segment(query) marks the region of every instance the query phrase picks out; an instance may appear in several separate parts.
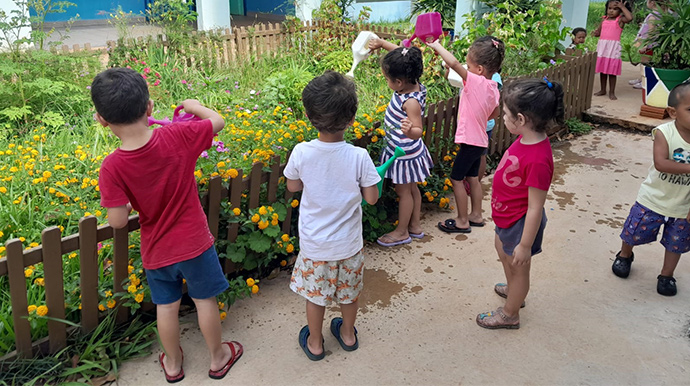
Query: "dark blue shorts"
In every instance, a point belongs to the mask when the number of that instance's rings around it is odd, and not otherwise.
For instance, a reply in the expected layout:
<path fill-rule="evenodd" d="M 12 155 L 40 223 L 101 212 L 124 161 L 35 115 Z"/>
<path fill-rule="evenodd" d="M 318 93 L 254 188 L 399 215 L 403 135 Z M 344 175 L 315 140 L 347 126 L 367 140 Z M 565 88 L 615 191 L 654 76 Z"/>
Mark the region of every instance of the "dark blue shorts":
<path fill-rule="evenodd" d="M 656 240 L 662 224 L 664 228 L 661 240 L 661 244 L 665 247 L 667 251 L 680 254 L 690 251 L 690 223 L 684 218 L 676 218 L 666 217 L 651 210 L 636 202 L 631 209 L 630 213 L 625 222 L 622 232 L 620 236 L 623 242 L 632 246 L 650 243 Z"/>
<path fill-rule="evenodd" d="M 502 228 L 496 227 L 495 231 L 501 241 L 503 250 L 508 256 L 512 256 L 515 249 L 521 240 L 524 228 L 526 215 L 509 228 Z M 532 256 L 542 252 L 542 243 L 544 230 L 547 222 L 547 218 L 544 209 L 543 211 L 541 223 L 534 240 L 531 250 L 531 254 Z"/>
<path fill-rule="evenodd" d="M 169 304 L 178 301 L 182 296 L 183 284 L 182 279 L 186 280 L 189 296 L 195 299 L 205 299 L 214 297 L 225 291 L 229 287 L 228 282 L 224 275 L 214 245 L 195 258 L 153 270 L 145 270 L 148 284 L 151 292 L 152 302 L 156 304 Z"/>

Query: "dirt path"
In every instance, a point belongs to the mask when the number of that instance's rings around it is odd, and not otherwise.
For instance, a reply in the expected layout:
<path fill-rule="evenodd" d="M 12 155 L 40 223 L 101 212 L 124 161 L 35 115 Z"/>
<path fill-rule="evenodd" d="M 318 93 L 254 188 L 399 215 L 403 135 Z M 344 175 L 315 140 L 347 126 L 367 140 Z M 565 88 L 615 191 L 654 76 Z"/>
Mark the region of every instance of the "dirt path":
<path fill-rule="evenodd" d="M 557 175 L 545 207 L 549 221 L 545 236 L 544 253 L 534 258 L 531 290 L 517 330 L 492 331 L 479 328 L 474 321 L 476 314 L 502 305 L 501 299 L 493 293 L 492 286 L 504 278 L 493 247 L 493 225 L 475 230 L 469 235 L 450 236 L 439 231 L 435 225 L 450 214 L 437 211 L 426 211 L 424 222 L 427 238 L 392 250 L 369 245 L 365 250 L 367 257 L 362 312 L 357 324 L 361 346 L 357 352 L 345 353 L 328 331 L 327 323 L 337 312 L 328 310 L 324 328 L 327 357 L 319 363 L 309 362 L 297 344 L 298 330 L 306 323 L 303 300 L 288 289 L 289 275 L 262 282 L 260 295 L 234 305 L 224 323 L 224 338 L 240 340 L 245 346 L 245 355 L 229 373 L 227 381 L 242 385 L 348 384 L 357 385 L 446 384 L 689 384 L 690 374 L 690 340 L 687 336 L 690 319 L 690 263 L 682 261 L 676 273 L 679 294 L 669 299 L 656 294 L 656 278 L 661 266 L 663 249 L 658 243 L 637 248 L 632 274 L 626 281 L 611 274 L 610 265 L 620 244 L 619 231 L 650 164 L 652 142 L 647 136 L 600 129 L 587 136 L 554 146 Z M 187 377 L 182 384 L 219 385 L 207 377 L 208 355 L 194 315 L 185 317 L 183 342 Z M 119 385 L 165 384 L 155 354 L 147 358 L 123 364 Z"/>

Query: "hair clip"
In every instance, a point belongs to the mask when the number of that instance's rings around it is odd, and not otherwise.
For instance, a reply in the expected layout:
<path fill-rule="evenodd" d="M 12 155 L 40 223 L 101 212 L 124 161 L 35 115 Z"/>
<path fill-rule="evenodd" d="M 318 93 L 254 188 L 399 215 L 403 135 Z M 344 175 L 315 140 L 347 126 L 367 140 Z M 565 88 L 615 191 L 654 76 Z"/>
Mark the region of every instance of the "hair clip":
<path fill-rule="evenodd" d="M 410 50 L 407 48 L 403 48 L 403 51 L 402 49 L 401 53 L 404 57 L 408 52 Z"/>
<path fill-rule="evenodd" d="M 499 42 L 497 40 L 493 39 L 491 39 L 494 47 L 497 48 L 499 48 Z"/>
<path fill-rule="evenodd" d="M 548 80 L 547 76 L 544 76 L 543 80 L 545 81 L 547 86 L 549 89 L 553 89 L 553 84 Z"/>

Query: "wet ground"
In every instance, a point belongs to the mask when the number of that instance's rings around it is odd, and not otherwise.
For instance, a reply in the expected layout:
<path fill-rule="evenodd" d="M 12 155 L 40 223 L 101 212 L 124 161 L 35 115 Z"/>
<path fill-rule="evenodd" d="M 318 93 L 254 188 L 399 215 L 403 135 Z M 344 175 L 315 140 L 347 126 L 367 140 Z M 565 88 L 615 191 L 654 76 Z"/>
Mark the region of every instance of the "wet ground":
<path fill-rule="evenodd" d="M 309 362 L 297 344 L 297 334 L 306 321 L 304 300 L 290 291 L 288 272 L 260 283 L 261 291 L 256 297 L 235 303 L 224 322 L 224 338 L 242 341 L 246 352 L 225 380 L 234 384 L 281 385 L 312 384 L 366 385 L 435 384 L 541 384 L 688 384 L 690 377 L 690 263 L 682 261 L 676 272 L 680 294 L 670 299 L 656 294 L 656 278 L 662 265 L 663 249 L 658 243 L 636 248 L 636 260 L 628 280 L 618 279 L 609 269 L 620 244 L 618 234 L 651 161 L 652 142 L 647 135 L 601 129 L 572 141 L 554 144 L 556 176 L 546 204 L 548 220 L 543 253 L 533 259 L 531 290 L 521 314 L 521 329 L 495 331 L 478 328 L 474 321 L 477 314 L 502 306 L 502 299 L 493 293 L 493 284 L 505 280 L 493 246 L 493 225 L 474 229 L 470 235 L 448 235 L 436 229 L 436 224 L 452 214 L 427 207 L 423 212 L 426 238 L 394 249 L 366 246 L 365 283 L 358 323 L 360 350 L 345 353 L 328 331 L 328 321 L 338 314 L 336 308 L 327 309 L 324 327 L 326 358 L 320 362 Z M 220 384 L 207 378 L 208 354 L 193 314 L 183 318 L 186 379 L 181 384 Z M 156 355 L 123 364 L 119 385 L 165 384 Z"/>

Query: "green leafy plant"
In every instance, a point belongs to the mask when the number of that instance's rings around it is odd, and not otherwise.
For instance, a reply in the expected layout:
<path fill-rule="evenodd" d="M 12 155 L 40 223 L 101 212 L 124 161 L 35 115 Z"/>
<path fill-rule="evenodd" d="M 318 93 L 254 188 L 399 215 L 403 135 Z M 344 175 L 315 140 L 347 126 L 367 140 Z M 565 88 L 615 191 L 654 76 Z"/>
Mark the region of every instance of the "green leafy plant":
<path fill-rule="evenodd" d="M 582 135 L 587 134 L 593 130 L 591 125 L 580 120 L 576 118 L 571 118 L 564 122 L 569 132 L 578 135 Z"/>
<path fill-rule="evenodd" d="M 670 0 L 666 2 L 670 10 L 666 11 L 659 10 L 659 19 L 652 22 L 654 28 L 650 31 L 649 37 L 642 43 L 646 45 L 651 44 L 655 46 L 653 55 L 651 62 L 654 67 L 669 69 L 686 69 L 690 68 L 690 33 L 688 33 L 690 26 L 690 8 L 686 0 Z"/>
<path fill-rule="evenodd" d="M 320 72 L 324 72 L 328 70 L 344 73 L 348 71 L 352 62 L 352 52 L 344 50 L 340 50 L 338 51 L 333 51 L 329 53 L 323 58 L 319 62 L 318 64 Z"/>
<path fill-rule="evenodd" d="M 118 40 L 123 40 L 131 37 L 130 30 L 131 32 L 132 22 L 136 15 L 132 11 L 124 12 L 121 5 L 118 5 L 109 15 L 108 23 L 114 26 L 117 30 L 118 36 Z"/>
<path fill-rule="evenodd" d="M 170 44 L 169 46 L 175 48 L 182 48 L 175 46 L 184 45 L 185 40 L 192 29 L 192 23 L 196 21 L 197 15 L 191 8 L 191 2 L 184 0 L 156 0 L 149 4 L 145 12 L 150 22 L 162 28 Z"/>
<path fill-rule="evenodd" d="M 454 28 L 456 5 L 456 1 L 452 0 L 415 0 L 412 2 L 411 15 L 414 16 L 429 12 L 438 12 L 441 14 L 442 22 L 444 28 Z"/>
<path fill-rule="evenodd" d="M 263 96 L 262 101 L 268 106 L 277 106 L 281 104 L 291 108 L 294 112 L 301 112 L 303 109 L 301 100 L 302 90 L 314 76 L 305 66 L 293 66 L 284 70 L 278 71 L 266 78 L 266 82 L 263 88 Z"/>

